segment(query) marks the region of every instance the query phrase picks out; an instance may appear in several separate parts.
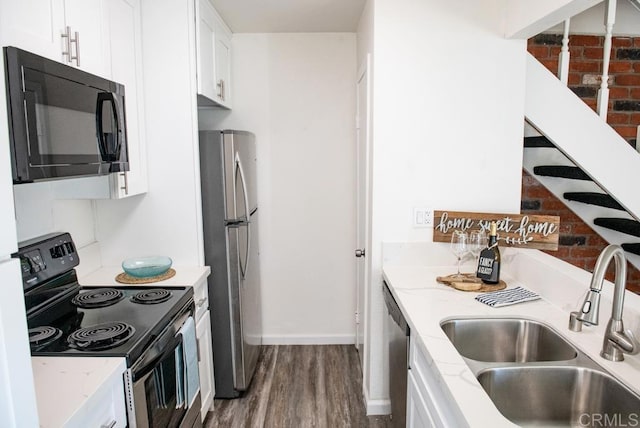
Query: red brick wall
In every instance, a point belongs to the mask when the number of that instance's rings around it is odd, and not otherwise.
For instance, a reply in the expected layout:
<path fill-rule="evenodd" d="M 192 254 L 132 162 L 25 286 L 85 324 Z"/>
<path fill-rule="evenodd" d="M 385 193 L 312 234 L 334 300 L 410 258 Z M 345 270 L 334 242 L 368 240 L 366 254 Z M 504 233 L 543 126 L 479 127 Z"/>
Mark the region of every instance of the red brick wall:
<path fill-rule="evenodd" d="M 522 190 L 522 212 L 560 216 L 561 222 L 559 251 L 548 253 L 588 271 L 592 271 L 598 255 L 607 243 L 534 178 L 523 171 Z M 616 37 L 613 41 L 610 71 L 610 96 L 607 122 L 635 148 L 637 127 L 640 123 L 640 38 Z M 598 90 L 601 81 L 603 36 L 571 36 L 569 44 L 571 58 L 568 84 L 571 89 L 595 110 Z M 548 69 L 557 74 L 562 35 L 543 34 L 528 40 L 528 51 L 544 64 Z M 640 272 L 629 264 L 627 288 L 640 294 Z M 612 265 L 607 278 L 612 279 Z"/>

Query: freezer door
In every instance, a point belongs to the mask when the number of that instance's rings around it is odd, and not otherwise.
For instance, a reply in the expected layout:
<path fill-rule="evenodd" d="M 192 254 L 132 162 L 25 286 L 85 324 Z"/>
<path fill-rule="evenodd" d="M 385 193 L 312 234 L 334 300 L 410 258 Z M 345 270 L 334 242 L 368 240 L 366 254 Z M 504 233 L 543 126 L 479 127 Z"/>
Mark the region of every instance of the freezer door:
<path fill-rule="evenodd" d="M 256 191 L 255 144 L 253 134 L 235 131 L 231 132 L 223 131 L 223 136 L 226 206 L 226 219 L 228 224 L 244 221 L 248 221 L 250 213 L 254 211 L 257 206 Z"/>

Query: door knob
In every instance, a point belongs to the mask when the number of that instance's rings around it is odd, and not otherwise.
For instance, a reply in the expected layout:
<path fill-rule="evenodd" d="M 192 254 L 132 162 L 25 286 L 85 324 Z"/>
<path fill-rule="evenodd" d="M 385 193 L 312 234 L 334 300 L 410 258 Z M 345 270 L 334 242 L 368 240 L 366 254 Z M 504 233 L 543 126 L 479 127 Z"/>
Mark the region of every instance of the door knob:
<path fill-rule="evenodd" d="M 359 258 L 361 257 L 365 257 L 365 249 L 356 249 L 355 252 L 355 256 Z"/>

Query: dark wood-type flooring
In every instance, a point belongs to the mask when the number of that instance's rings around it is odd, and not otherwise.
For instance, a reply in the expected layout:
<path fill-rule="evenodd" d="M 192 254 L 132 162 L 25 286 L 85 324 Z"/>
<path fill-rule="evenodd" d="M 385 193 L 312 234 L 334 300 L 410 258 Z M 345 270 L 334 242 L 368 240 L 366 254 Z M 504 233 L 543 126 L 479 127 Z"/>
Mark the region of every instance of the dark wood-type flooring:
<path fill-rule="evenodd" d="M 305 428 L 309 427 L 326 428 L 341 428 L 362 427 L 383 428 L 390 427 L 389 417 L 383 416 L 366 417 L 362 394 L 362 375 L 356 348 L 351 345 L 324 345 L 322 346 L 264 346 L 249 391 L 241 398 L 230 400 L 215 400 L 214 411 L 209 413 L 205 422 L 205 428 L 219 427 L 230 428 L 242 427 L 253 428 Z"/>

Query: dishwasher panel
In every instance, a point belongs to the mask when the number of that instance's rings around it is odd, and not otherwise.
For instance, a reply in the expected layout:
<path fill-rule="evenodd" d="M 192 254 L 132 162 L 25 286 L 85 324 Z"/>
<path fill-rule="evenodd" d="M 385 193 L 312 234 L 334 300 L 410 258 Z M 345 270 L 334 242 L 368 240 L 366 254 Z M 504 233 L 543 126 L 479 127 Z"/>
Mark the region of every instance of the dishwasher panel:
<path fill-rule="evenodd" d="M 388 313 L 387 322 L 388 345 L 389 357 L 389 389 L 391 405 L 391 412 L 392 426 L 395 428 L 404 428 L 406 425 L 406 404 L 409 346 L 410 329 L 401 311 L 391 293 L 387 284 L 383 281 L 383 294 Z"/>

